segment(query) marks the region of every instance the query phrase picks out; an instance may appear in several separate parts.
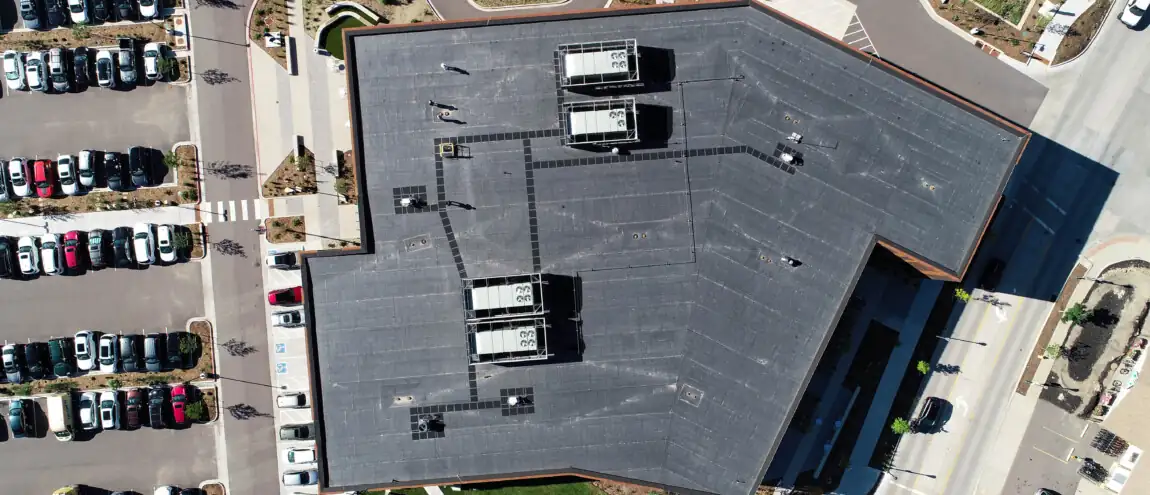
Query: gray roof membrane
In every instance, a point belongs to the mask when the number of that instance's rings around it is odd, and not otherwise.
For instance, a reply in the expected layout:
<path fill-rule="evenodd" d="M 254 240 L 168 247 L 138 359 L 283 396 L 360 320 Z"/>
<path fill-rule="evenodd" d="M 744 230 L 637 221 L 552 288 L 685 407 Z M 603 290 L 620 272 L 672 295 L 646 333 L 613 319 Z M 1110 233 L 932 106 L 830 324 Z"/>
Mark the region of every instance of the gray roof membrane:
<path fill-rule="evenodd" d="M 361 487 L 575 469 L 704 492 L 749 494 L 756 488 L 819 354 L 879 235 L 951 272 L 962 272 L 1025 138 L 901 76 L 795 27 L 756 5 L 444 28 L 433 27 L 352 33 L 348 51 L 374 248 L 371 254 L 308 259 L 318 380 L 320 384 L 325 487 Z M 597 97 L 556 89 L 555 47 L 562 43 L 637 38 L 646 63 L 673 63 L 671 83 L 636 93 L 642 143 L 621 155 L 559 146 L 557 107 L 564 102 Z M 547 338 L 557 358 L 536 364 L 468 366 L 461 279 L 538 272 L 549 275 L 544 296 L 573 301 L 553 308 L 549 318 L 562 323 L 577 306 L 582 324 L 554 324 Z M 768 159 L 780 144 L 802 152 L 799 166 L 773 166 Z M 412 421 L 421 414 L 442 414 L 444 430 L 420 436 Z M 436 160 L 434 150 L 443 139 L 461 143 L 468 158 Z M 428 99 L 454 106 L 455 123 L 438 121 Z M 397 208 L 398 197 L 424 194 L 430 208 Z M 527 393 L 532 403 L 509 411 L 500 398 Z M 441 70 L 441 62 L 467 70 L 467 75 Z M 803 134 L 802 145 L 785 141 L 792 131 Z M 783 255 L 802 261 L 797 268 L 779 262 Z M 467 207 L 440 206 L 453 200 Z"/>

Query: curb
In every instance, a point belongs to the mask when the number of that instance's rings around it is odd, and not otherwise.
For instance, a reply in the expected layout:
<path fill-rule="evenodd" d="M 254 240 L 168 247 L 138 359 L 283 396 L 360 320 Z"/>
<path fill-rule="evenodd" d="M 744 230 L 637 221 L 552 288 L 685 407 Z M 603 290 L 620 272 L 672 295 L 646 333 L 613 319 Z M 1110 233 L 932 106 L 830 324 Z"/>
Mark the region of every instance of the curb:
<path fill-rule="evenodd" d="M 1089 51 L 1091 47 L 1096 40 L 1098 35 L 1107 24 L 1114 16 L 1111 15 L 1115 6 L 1121 2 L 1110 0 L 1111 4 L 1106 16 L 1104 16 L 1103 20 L 1086 45 L 1079 54 L 1069 59 L 1056 64 L 1051 64 L 1049 68 L 1060 68 L 1077 60 Z M 1100 2 L 1104 0 L 1096 0 Z"/>
<path fill-rule="evenodd" d="M 179 147 L 184 146 L 192 146 L 196 153 L 195 164 L 196 174 L 201 178 L 204 176 L 202 168 L 201 151 L 200 147 L 195 143 L 191 141 L 179 141 L 173 145 L 170 151 L 174 154 Z M 202 180 L 197 180 L 193 179 L 196 185 L 197 197 L 196 201 L 187 203 L 177 203 L 180 204 L 186 204 L 199 205 L 203 199 Z M 180 180 L 178 168 L 175 175 L 175 183 L 179 188 Z"/>
<path fill-rule="evenodd" d="M 205 224 L 202 222 L 195 222 L 195 224 L 199 226 L 199 232 L 203 253 L 203 255 L 198 257 L 188 257 L 186 261 L 193 262 L 201 262 L 206 259 L 209 252 L 208 247 L 205 241 L 207 237 L 206 228 Z"/>
<path fill-rule="evenodd" d="M 571 0 L 564 0 L 553 2 L 545 0 L 540 0 L 547 3 L 539 3 L 514 6 L 494 7 L 484 7 L 479 5 L 473 0 L 467 0 L 468 4 L 475 9 L 484 12 L 500 12 L 527 9 L 549 8 L 561 6 L 571 3 Z"/>
<path fill-rule="evenodd" d="M 191 324 L 198 321 L 205 321 L 209 326 L 210 330 L 210 334 L 212 341 L 206 344 L 214 346 L 217 341 L 218 341 L 217 336 L 216 326 L 204 316 L 194 317 L 188 319 L 185 324 L 185 331 L 190 334 L 191 332 Z M 218 373 L 218 362 L 216 350 L 213 350 L 212 357 L 212 373 Z"/>

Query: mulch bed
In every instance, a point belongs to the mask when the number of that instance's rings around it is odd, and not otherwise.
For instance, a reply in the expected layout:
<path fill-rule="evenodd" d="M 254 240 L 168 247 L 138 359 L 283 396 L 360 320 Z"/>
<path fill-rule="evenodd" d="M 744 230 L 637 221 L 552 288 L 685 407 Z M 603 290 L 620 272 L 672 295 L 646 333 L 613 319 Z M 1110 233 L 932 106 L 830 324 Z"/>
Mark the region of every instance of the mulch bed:
<path fill-rule="evenodd" d="M 194 223 L 181 226 L 190 237 L 191 241 L 191 246 L 182 250 L 181 255 L 186 259 L 201 259 L 205 256 L 204 243 L 204 227 L 202 223 Z"/>
<path fill-rule="evenodd" d="M 258 0 L 252 16 L 252 23 L 249 27 L 249 37 L 254 44 L 267 53 L 274 59 L 286 70 L 288 69 L 286 38 L 288 34 L 288 10 L 285 0 Z M 266 33 L 279 32 L 285 36 L 285 46 L 270 48 L 266 47 Z"/>
<path fill-rule="evenodd" d="M 1082 53 L 1089 45 L 1106 19 L 1112 4 L 1112 0 L 1098 0 L 1071 25 L 1070 29 L 1059 46 L 1053 62 L 1054 65 L 1066 62 Z"/>
<path fill-rule="evenodd" d="M 306 222 L 304 216 L 293 216 L 291 217 L 283 217 L 269 218 L 265 220 L 266 238 L 270 243 L 276 244 L 302 242 L 306 241 Z"/>
<path fill-rule="evenodd" d="M 112 46 L 117 44 L 117 38 L 124 37 L 136 39 L 139 47 L 148 41 L 162 41 L 171 46 L 174 42 L 161 24 L 144 22 L 125 25 L 96 25 L 81 29 L 59 28 L 46 31 L 24 31 L 4 33 L 0 41 L 0 50 L 16 50 L 20 51 L 45 50 L 56 47 L 101 46 Z"/>
<path fill-rule="evenodd" d="M 1079 278 L 1085 274 L 1088 268 L 1079 263 L 1072 271 L 1065 283 L 1037 339 L 1034 350 L 1016 388 L 1016 394 L 1025 395 L 1029 389 L 1030 383 L 1034 378 L 1038 367 L 1042 360 L 1055 328 L 1058 324 L 1062 312 L 1068 304 L 1070 298 L 1080 281 Z"/>
<path fill-rule="evenodd" d="M 1029 58 L 1022 53 L 1031 51 L 1042 33 L 1035 25 L 1040 22 L 1036 7 L 1027 14 L 1020 30 L 980 7 L 972 0 L 952 0 L 943 5 L 940 0 L 929 0 L 932 6 L 939 16 L 967 32 L 976 27 L 983 32 L 978 37 L 982 42 L 991 47 L 982 47 L 984 52 L 994 55 L 1001 52 L 1014 59 L 1025 62 Z"/>
<path fill-rule="evenodd" d="M 179 194 L 182 203 L 199 203 L 199 194 L 198 189 L 200 181 L 197 164 L 198 162 L 197 149 L 194 145 L 186 144 L 176 148 L 175 152 L 178 163 L 176 173 L 176 177 L 179 182 L 181 190 Z"/>
<path fill-rule="evenodd" d="M 337 192 L 342 195 L 339 201 L 340 204 L 358 204 L 359 200 L 358 196 L 358 192 L 355 160 L 353 151 L 346 151 L 339 154 L 340 159 L 337 165 L 337 178 L 335 187 Z"/>
<path fill-rule="evenodd" d="M 281 197 L 315 193 L 317 189 L 316 184 L 315 161 L 314 153 L 306 147 L 302 147 L 302 154 L 298 159 L 294 152 L 288 154 L 276 169 L 262 185 L 262 192 L 265 197 Z M 294 192 L 287 192 L 286 188 L 291 188 Z"/>

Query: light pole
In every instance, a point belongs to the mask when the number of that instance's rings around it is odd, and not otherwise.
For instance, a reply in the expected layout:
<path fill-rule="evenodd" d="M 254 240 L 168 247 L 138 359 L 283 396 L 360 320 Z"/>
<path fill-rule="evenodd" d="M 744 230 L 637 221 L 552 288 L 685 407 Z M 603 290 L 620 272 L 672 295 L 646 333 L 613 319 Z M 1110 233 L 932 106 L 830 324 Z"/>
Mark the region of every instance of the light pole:
<path fill-rule="evenodd" d="M 983 342 L 969 340 L 958 338 L 941 336 L 940 334 L 935 337 L 947 341 L 956 341 L 969 343 L 976 344 L 982 346 L 987 346 L 987 343 Z"/>

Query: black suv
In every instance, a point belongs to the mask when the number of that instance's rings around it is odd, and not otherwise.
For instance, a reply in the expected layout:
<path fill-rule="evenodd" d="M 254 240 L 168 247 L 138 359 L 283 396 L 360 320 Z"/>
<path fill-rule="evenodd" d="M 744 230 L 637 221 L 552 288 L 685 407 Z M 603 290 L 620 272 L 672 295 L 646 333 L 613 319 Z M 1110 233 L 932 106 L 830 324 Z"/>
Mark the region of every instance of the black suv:
<path fill-rule="evenodd" d="M 118 227 L 113 230 L 112 241 L 113 254 L 112 265 L 117 268 L 129 268 L 133 266 L 132 249 L 132 232 L 130 228 L 126 227 Z"/>
<path fill-rule="evenodd" d="M 912 424 L 913 431 L 923 433 L 929 433 L 934 431 L 942 425 L 943 408 L 947 405 L 945 401 L 937 397 L 927 397 L 923 404 L 919 414 Z"/>
<path fill-rule="evenodd" d="M 73 49 L 73 70 L 74 82 L 76 85 L 76 90 L 81 90 L 89 85 L 89 72 L 90 68 L 89 57 L 89 50 L 85 47 L 78 47 Z"/>
<path fill-rule="evenodd" d="M 59 377 L 63 377 L 70 376 L 75 370 L 73 353 L 74 345 L 72 339 L 64 337 L 50 340 L 48 344 L 50 357 L 53 368 L 53 374 Z"/>
<path fill-rule="evenodd" d="M 170 369 L 175 370 L 184 369 L 183 355 L 180 351 L 180 338 L 185 332 L 172 332 L 167 334 L 166 339 L 166 346 L 167 364 Z"/>
<path fill-rule="evenodd" d="M 124 178 L 125 168 L 123 162 L 119 153 L 110 151 L 104 153 L 104 167 L 106 175 L 108 187 L 114 191 L 122 192 L 127 190 L 124 183 Z"/>
<path fill-rule="evenodd" d="M 165 401 L 165 387 L 162 385 L 153 385 L 148 392 L 148 404 L 149 424 L 154 429 L 160 429 L 164 428 L 163 412 Z"/>
<path fill-rule="evenodd" d="M 49 368 L 46 362 L 45 356 L 46 344 L 38 342 L 33 342 L 25 345 L 24 349 L 25 365 L 29 375 L 32 379 L 37 380 L 45 378 L 48 374 Z"/>
<path fill-rule="evenodd" d="M 14 278 L 18 276 L 19 272 L 16 267 L 16 251 L 11 238 L 4 236 L 0 236 L 0 278 Z"/>
<path fill-rule="evenodd" d="M 66 25 L 69 19 L 67 13 L 68 9 L 66 5 L 66 0 L 45 0 L 47 23 L 49 29 Z"/>
<path fill-rule="evenodd" d="M 138 147 L 129 148 L 129 169 L 133 186 L 138 187 L 146 187 L 151 185 L 151 157 L 150 148 Z"/>

